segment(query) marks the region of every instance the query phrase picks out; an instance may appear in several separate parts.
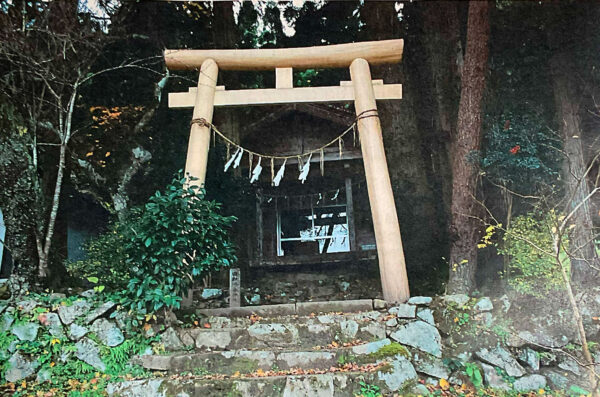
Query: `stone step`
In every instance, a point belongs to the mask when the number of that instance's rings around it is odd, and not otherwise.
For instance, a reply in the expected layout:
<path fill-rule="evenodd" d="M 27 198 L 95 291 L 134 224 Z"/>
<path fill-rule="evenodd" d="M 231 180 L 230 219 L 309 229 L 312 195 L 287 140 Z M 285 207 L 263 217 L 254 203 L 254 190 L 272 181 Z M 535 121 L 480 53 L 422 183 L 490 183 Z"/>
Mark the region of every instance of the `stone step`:
<path fill-rule="evenodd" d="M 304 324 L 312 325 L 315 324 L 329 324 L 338 323 L 351 320 L 358 321 L 376 321 L 383 322 L 390 317 L 388 311 L 372 310 L 367 311 L 355 312 L 340 312 L 314 313 L 307 315 L 281 315 L 259 316 L 254 314 L 249 316 L 243 317 L 210 316 L 198 320 L 198 325 L 200 328 L 207 327 L 212 329 L 225 328 L 246 328 L 258 322 L 265 323 L 284 323 L 297 325 Z"/>
<path fill-rule="evenodd" d="M 367 370 L 361 370 L 354 372 L 329 372 L 316 374 L 296 375 L 284 375 L 244 377 L 223 377 L 219 378 L 211 377 L 180 376 L 176 377 L 135 380 L 109 384 L 107 390 L 108 396 L 139 396 L 152 397 L 191 396 L 216 397 L 229 396 L 252 397 L 260 396 L 265 397 L 315 397 L 353 396 L 361 394 L 361 382 L 378 387 L 381 392 L 385 395 L 396 392 L 401 395 L 428 394 L 424 386 L 417 383 L 417 376 L 409 361 L 403 358 L 399 357 L 389 365 L 371 371 Z"/>
<path fill-rule="evenodd" d="M 302 302 L 270 305 L 248 306 L 233 308 L 200 309 L 196 310 L 197 315 L 210 316 L 241 317 L 246 317 L 254 314 L 263 317 L 285 316 L 296 315 L 304 315 L 334 312 L 341 312 L 350 313 L 383 309 L 388 305 L 385 301 L 378 299 L 362 299 L 358 300 L 326 301 Z"/>
<path fill-rule="evenodd" d="M 312 369 L 323 370 L 342 365 L 350 362 L 364 364 L 376 361 L 376 357 L 368 355 L 376 352 L 382 347 L 392 343 L 388 338 L 353 346 L 304 351 L 292 350 L 248 350 L 244 349 L 218 352 L 196 353 L 176 353 L 169 355 L 146 355 L 135 357 L 133 361 L 147 369 L 165 371 L 177 374 L 185 372 L 195 373 L 199 372 L 223 375 L 232 375 L 236 373 L 247 374 L 259 370 L 267 371 L 275 369 L 279 370 L 302 369 L 307 370 Z"/>
<path fill-rule="evenodd" d="M 374 312 L 378 318 L 374 320 L 366 315 L 358 315 L 353 318 L 336 319 L 332 315 L 301 319 L 293 319 L 287 318 L 280 322 L 257 321 L 250 325 L 228 323 L 229 327 L 210 326 L 210 328 L 181 328 L 176 331 L 182 345 L 191 346 L 200 351 L 228 350 L 245 349 L 251 350 L 266 348 L 311 348 L 317 346 L 325 346 L 334 341 L 343 342 L 358 340 L 367 342 L 382 339 L 386 337 L 385 317 L 378 312 Z"/>

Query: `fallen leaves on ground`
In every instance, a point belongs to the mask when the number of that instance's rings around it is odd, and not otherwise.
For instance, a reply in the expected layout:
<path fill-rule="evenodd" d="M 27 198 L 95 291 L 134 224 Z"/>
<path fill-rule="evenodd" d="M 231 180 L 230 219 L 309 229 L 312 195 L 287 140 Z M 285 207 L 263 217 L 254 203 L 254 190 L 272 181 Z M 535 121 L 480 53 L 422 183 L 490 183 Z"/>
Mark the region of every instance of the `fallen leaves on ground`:
<path fill-rule="evenodd" d="M 483 395 L 487 397 L 507 397 L 506 391 L 489 389 L 477 389 L 471 384 L 464 383 L 461 385 L 451 384 L 445 379 L 440 379 L 438 385 L 432 385 L 430 384 L 426 385 L 427 388 L 433 396 L 451 397 L 478 397 Z M 547 394 L 546 390 L 540 389 L 541 390 L 522 393 L 516 395 L 523 397 L 531 397 L 550 396 L 553 394 Z M 419 380 L 419 383 L 425 384 L 425 380 Z"/>
<path fill-rule="evenodd" d="M 354 363 L 348 363 L 342 366 L 338 367 L 333 366 L 327 369 L 297 369 L 295 368 L 287 370 L 267 370 L 259 369 L 251 373 L 245 373 L 243 374 L 238 371 L 231 375 L 217 374 L 202 375 L 200 376 L 190 374 L 188 375 L 174 375 L 170 376 L 170 379 L 195 379 L 214 380 L 235 379 L 246 378 L 244 379 L 271 377 L 277 376 L 300 375 L 313 375 L 330 373 L 351 372 L 373 372 L 388 364 L 385 362 L 381 362 L 379 363 L 372 363 L 361 365 Z"/>
<path fill-rule="evenodd" d="M 366 343 L 360 339 L 356 339 L 351 341 L 345 342 L 341 342 L 333 341 L 327 345 L 325 346 L 314 346 L 312 350 L 335 349 L 342 347 L 352 347 Z"/>
<path fill-rule="evenodd" d="M 253 324 L 261 320 L 263 318 L 253 313 L 249 316 L 250 321 L 251 321 L 252 325 Z"/>

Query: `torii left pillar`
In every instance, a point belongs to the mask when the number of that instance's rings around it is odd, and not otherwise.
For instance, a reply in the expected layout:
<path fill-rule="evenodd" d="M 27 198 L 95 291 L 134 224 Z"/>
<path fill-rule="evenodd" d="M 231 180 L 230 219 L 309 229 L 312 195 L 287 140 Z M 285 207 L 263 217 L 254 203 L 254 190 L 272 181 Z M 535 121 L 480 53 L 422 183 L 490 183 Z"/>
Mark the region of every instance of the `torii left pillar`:
<path fill-rule="evenodd" d="M 210 144 L 210 127 L 196 122 L 192 122 L 188 146 L 185 170 L 186 177 L 197 178 L 189 183 L 193 186 L 197 186 L 200 189 L 204 189 L 206 174 L 209 148 Z M 205 119 L 207 122 L 212 123 L 213 112 L 214 108 L 214 99 L 219 68 L 216 62 L 212 59 L 206 59 L 201 66 L 198 80 L 197 91 L 193 113 L 193 119 Z"/>

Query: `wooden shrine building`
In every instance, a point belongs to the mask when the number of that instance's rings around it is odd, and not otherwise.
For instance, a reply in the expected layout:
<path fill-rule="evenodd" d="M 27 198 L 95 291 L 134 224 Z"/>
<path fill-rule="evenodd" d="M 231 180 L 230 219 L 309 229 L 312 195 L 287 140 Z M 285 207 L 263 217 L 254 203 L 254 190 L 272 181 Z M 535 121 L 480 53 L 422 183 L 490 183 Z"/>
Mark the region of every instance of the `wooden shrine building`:
<path fill-rule="evenodd" d="M 257 182 L 255 243 L 250 256 L 250 266 L 271 266 L 355 262 L 363 260 L 372 260 L 376 258 L 376 246 L 369 207 L 360 148 L 350 133 L 343 142 L 341 156 L 338 143 L 323 150 L 323 165 L 319 156 L 312 156 L 310 172 L 304 184 L 298 178 L 301 164 L 294 158 L 287 160 L 285 175 L 278 187 L 272 186 L 269 172 Z M 354 115 L 346 109 L 330 105 L 314 104 L 300 104 L 280 107 L 271 113 L 268 120 L 247 125 L 240 138 L 242 145 L 251 149 L 260 148 L 266 152 L 284 155 L 302 153 L 305 148 L 319 147 L 322 143 L 331 141 L 354 121 Z M 244 167 L 242 174 L 252 171 Z"/>

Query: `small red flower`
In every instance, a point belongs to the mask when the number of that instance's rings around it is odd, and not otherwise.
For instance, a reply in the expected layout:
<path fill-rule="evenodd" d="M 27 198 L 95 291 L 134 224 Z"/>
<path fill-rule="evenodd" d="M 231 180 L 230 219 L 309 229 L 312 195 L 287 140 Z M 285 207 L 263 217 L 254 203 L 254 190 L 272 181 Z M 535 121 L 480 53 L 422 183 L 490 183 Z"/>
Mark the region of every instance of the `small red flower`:
<path fill-rule="evenodd" d="M 514 155 L 518 153 L 519 152 L 521 148 L 520 145 L 517 145 L 515 146 L 510 149 L 510 153 Z"/>

